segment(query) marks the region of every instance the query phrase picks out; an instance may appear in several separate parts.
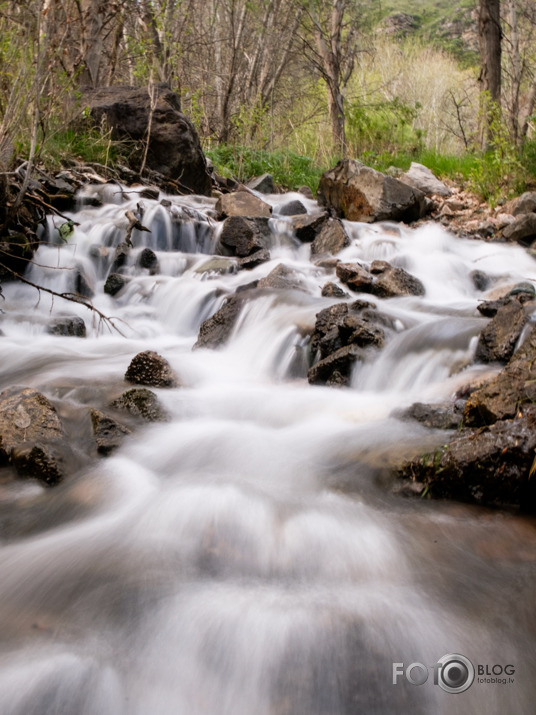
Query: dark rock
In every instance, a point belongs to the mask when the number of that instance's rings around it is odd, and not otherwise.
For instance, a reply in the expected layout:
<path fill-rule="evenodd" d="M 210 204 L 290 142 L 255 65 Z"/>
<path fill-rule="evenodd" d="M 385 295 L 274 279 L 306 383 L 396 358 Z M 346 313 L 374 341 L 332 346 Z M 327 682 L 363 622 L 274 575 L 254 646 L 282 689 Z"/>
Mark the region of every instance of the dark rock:
<path fill-rule="evenodd" d="M 351 244 L 351 242 L 340 220 L 336 219 L 330 219 L 321 225 L 311 245 L 311 254 L 324 254 L 322 253 L 336 254 Z"/>
<path fill-rule="evenodd" d="M 301 201 L 297 200 L 293 200 L 280 207 L 278 211 L 279 215 L 285 216 L 306 215 L 308 211 Z"/>
<path fill-rule="evenodd" d="M 245 257 L 263 249 L 269 249 L 272 235 L 269 227 L 267 218 L 250 218 L 238 216 L 231 216 L 225 220 L 223 226 L 220 238 L 220 244 L 238 257 Z"/>
<path fill-rule="evenodd" d="M 484 291 L 487 290 L 490 284 L 490 278 L 483 272 L 479 270 L 474 270 L 470 275 L 471 278 L 476 289 L 480 291 Z"/>
<path fill-rule="evenodd" d="M 368 293 L 372 291 L 373 278 L 371 274 L 363 267 L 356 263 L 339 263 L 336 267 L 336 273 L 338 278 L 352 290 L 358 292 L 364 292 Z"/>
<path fill-rule="evenodd" d="M 20 476 L 32 477 L 50 485 L 59 482 L 64 476 L 63 460 L 62 455 L 68 448 L 60 419 L 54 407 L 45 396 L 32 388 L 12 387 L 0 392 L 0 462 L 12 463 Z"/>
<path fill-rule="evenodd" d="M 259 280 L 258 287 L 262 289 L 263 288 L 294 290 L 304 290 L 302 279 L 296 271 L 288 267 L 283 264 L 279 264 L 265 277 Z"/>
<path fill-rule="evenodd" d="M 216 204 L 215 209 L 220 219 L 228 217 L 269 218 L 272 213 L 272 207 L 249 191 L 239 191 L 234 193 L 221 195 Z"/>
<path fill-rule="evenodd" d="M 146 166 L 168 179 L 174 180 L 197 194 L 210 195 L 212 186 L 205 159 L 198 136 L 192 124 L 180 111 L 180 97 L 163 84 L 155 85 L 155 96 L 156 104 L 152 113 L 150 138 Z M 92 119 L 100 126 L 103 118 L 112 129 L 112 137 L 119 139 L 131 139 L 137 142 L 138 150 L 130 157 L 130 168 L 138 172 L 141 167 L 151 110 L 151 100 L 148 88 L 139 88 L 123 86 L 115 86 L 91 90 L 84 90 L 83 105 L 89 107 Z"/>
<path fill-rule="evenodd" d="M 93 409 L 91 412 L 91 419 L 94 436 L 97 446 L 97 451 L 103 455 L 107 455 L 120 446 L 127 435 L 131 433 L 130 429 L 113 419 L 99 411 Z"/>
<path fill-rule="evenodd" d="M 94 295 L 94 287 L 93 282 L 85 272 L 83 267 L 79 266 L 77 269 L 74 280 L 74 292 L 79 295 L 83 297 L 91 299 Z"/>
<path fill-rule="evenodd" d="M 488 425 L 502 419 L 514 417 L 520 405 L 536 402 L 536 328 L 533 328 L 521 347 L 514 354 L 505 368 L 492 380 L 472 393 L 467 401 L 464 414 L 465 425 L 476 426 Z"/>
<path fill-rule="evenodd" d="M 337 303 L 322 310 L 316 315 L 316 319 L 314 331 L 311 337 L 311 349 L 314 353 L 319 348 L 320 342 L 330 331 L 335 330 L 338 337 L 338 325 L 340 321 L 348 312 L 348 303 Z"/>
<path fill-rule="evenodd" d="M 148 422 L 167 421 L 168 415 L 159 403 L 158 399 L 153 392 L 145 388 L 134 388 L 127 391 L 111 402 L 110 406 L 116 409 L 126 411 L 135 417 L 139 417 Z"/>
<path fill-rule="evenodd" d="M 125 277 L 117 273 L 113 273 L 108 276 L 104 285 L 104 292 L 109 295 L 114 296 L 126 285 L 128 281 Z"/>
<path fill-rule="evenodd" d="M 266 249 L 260 249 L 248 256 L 238 259 L 238 265 L 240 269 L 252 269 L 266 262 L 270 261 L 271 257 L 270 252 Z"/>
<path fill-rule="evenodd" d="M 495 315 L 481 332 L 477 346 L 475 356 L 476 360 L 486 363 L 497 361 L 502 362 L 507 362 L 513 354 L 515 347 L 528 318 L 526 313 L 520 301 L 513 297 L 504 305 L 499 308 Z"/>
<path fill-rule="evenodd" d="M 522 245 L 527 246 L 536 240 L 536 213 L 526 213 L 518 216 L 513 223 L 509 224 L 503 231 L 503 236 L 506 240 L 518 242 Z"/>
<path fill-rule="evenodd" d="M 159 189 L 156 187 L 144 187 L 139 189 L 139 194 L 140 198 L 152 200 L 158 200 L 160 193 Z"/>
<path fill-rule="evenodd" d="M 13 279 L 15 274 L 23 275 L 29 263 L 33 257 L 37 245 L 32 240 L 20 233 L 12 233 L 7 236 L 3 237 L 0 243 L 0 280 L 4 281 Z"/>
<path fill-rule="evenodd" d="M 401 268 L 390 266 L 379 275 L 372 287 L 372 293 L 377 296 L 384 298 L 408 295 L 421 296 L 425 294 L 425 290 L 421 281 Z"/>
<path fill-rule="evenodd" d="M 260 193 L 267 194 L 271 194 L 275 193 L 275 188 L 273 178 L 270 174 L 266 173 L 262 175 L 254 178 L 247 182 L 246 186 L 250 189 L 254 190 Z"/>
<path fill-rule="evenodd" d="M 126 266 L 128 258 L 130 254 L 130 248 L 127 243 L 121 241 L 116 248 L 113 259 L 112 264 L 109 271 L 110 274 L 115 273 L 120 273 L 122 268 Z"/>
<path fill-rule="evenodd" d="M 309 370 L 307 376 L 310 384 L 325 384 L 332 378 L 335 384 L 340 385 L 348 384 L 352 367 L 355 361 L 362 355 L 362 351 L 355 345 L 350 345 L 342 347 L 316 363 Z"/>
<path fill-rule="evenodd" d="M 234 295 L 229 297 L 220 309 L 212 316 L 202 323 L 197 340 L 192 349 L 203 348 L 216 348 L 224 344 L 230 336 L 239 316 L 243 306 L 244 298 Z"/>
<path fill-rule="evenodd" d="M 354 160 L 346 159 L 341 161 L 333 168 L 322 175 L 318 191 L 319 204 L 335 209 L 341 218 L 356 221 L 370 222 L 377 221 L 402 221 L 409 222 L 416 221 L 424 215 L 425 209 L 424 193 L 392 177 L 385 175 Z"/>
<path fill-rule="evenodd" d="M 323 297 L 344 298 L 348 298 L 349 294 L 333 282 L 327 282 L 322 288 L 321 294 Z"/>
<path fill-rule="evenodd" d="M 129 382 L 157 387 L 175 387 L 179 385 L 178 379 L 166 359 L 153 351 L 145 351 L 136 355 L 132 360 L 125 374 L 125 379 Z"/>
<path fill-rule="evenodd" d="M 155 253 L 152 249 L 148 248 L 144 248 L 140 253 L 138 257 L 138 264 L 141 268 L 148 269 L 154 269 L 158 263 L 158 259 Z"/>
<path fill-rule="evenodd" d="M 74 317 L 66 317 L 56 321 L 48 327 L 47 332 L 53 335 L 78 337 L 86 338 L 86 326 L 84 320 L 81 318 L 76 316 Z"/>
<path fill-rule="evenodd" d="M 314 199 L 314 195 L 312 191 L 309 186 L 301 186 L 298 190 L 298 192 L 305 196 L 306 198 L 310 199 Z"/>
<path fill-rule="evenodd" d="M 292 217 L 292 224 L 296 238 L 300 241 L 305 243 L 314 241 L 320 229 L 328 220 L 328 213 L 319 213 L 314 215 L 305 214 Z"/>
<path fill-rule="evenodd" d="M 259 283 L 258 279 L 245 284 L 241 285 L 236 288 L 235 293 L 241 293 L 253 290 L 257 288 Z"/>
<path fill-rule="evenodd" d="M 365 347 L 371 345 L 378 348 L 383 347 L 385 335 L 384 331 L 380 328 L 374 325 L 371 321 L 357 315 L 350 313 L 342 318 L 338 325 L 339 334 L 343 345 L 354 344 L 360 347 Z"/>
<path fill-rule="evenodd" d="M 512 213 L 515 217 L 522 215 L 536 212 L 536 192 L 526 192 L 520 196 L 516 203 Z"/>
<path fill-rule="evenodd" d="M 451 498 L 493 506 L 507 506 L 516 505 L 527 511 L 535 512 L 536 506 L 536 483 L 530 476 L 536 448 L 536 407 L 531 405 L 524 408 L 515 419 L 506 419 L 477 430 L 465 429 L 444 448 L 405 465 L 401 471 L 401 475 L 421 483 L 432 497 Z"/>
<path fill-rule="evenodd" d="M 457 400 L 454 402 L 450 402 L 435 404 L 415 403 L 399 416 L 413 419 L 421 423 L 430 428 L 450 430 L 451 429 L 458 429 L 463 419 L 463 413 L 465 404 L 465 400 Z"/>

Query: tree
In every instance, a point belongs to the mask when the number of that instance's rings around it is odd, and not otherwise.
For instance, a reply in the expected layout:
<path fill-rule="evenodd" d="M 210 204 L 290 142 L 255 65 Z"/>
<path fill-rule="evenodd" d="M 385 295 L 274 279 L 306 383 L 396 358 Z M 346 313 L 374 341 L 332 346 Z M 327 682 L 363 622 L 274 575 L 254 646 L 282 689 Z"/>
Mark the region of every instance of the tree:
<path fill-rule="evenodd" d="M 482 144 L 486 146 L 490 139 L 490 129 L 493 115 L 496 114 L 496 107 L 500 107 L 501 103 L 501 44 L 502 34 L 500 14 L 500 0 L 480 0 L 478 25 L 481 69 L 479 79 L 481 95 L 484 99 L 483 106 L 483 115 Z"/>

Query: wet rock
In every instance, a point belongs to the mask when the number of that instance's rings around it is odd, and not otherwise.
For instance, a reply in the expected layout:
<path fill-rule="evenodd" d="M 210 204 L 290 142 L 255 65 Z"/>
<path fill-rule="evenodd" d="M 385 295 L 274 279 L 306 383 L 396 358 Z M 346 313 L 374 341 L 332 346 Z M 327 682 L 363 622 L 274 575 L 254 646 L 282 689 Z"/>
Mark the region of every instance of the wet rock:
<path fill-rule="evenodd" d="M 421 191 L 428 196 L 437 195 L 448 197 L 453 193 L 442 181 L 438 180 L 430 170 L 425 166 L 416 162 L 412 162 L 409 170 L 400 176 L 401 181 Z"/>
<path fill-rule="evenodd" d="M 292 290 L 304 290 L 303 282 L 299 274 L 294 270 L 288 267 L 283 264 L 279 264 L 265 277 L 259 280 L 258 286 L 260 289 L 264 288 Z"/>
<path fill-rule="evenodd" d="M 159 189 L 156 187 L 149 187 L 148 186 L 140 188 L 139 193 L 140 198 L 152 200 L 158 200 L 160 193 Z"/>
<path fill-rule="evenodd" d="M 192 124 L 180 110 L 180 97 L 165 84 L 156 84 L 154 88 L 154 102 L 151 108 L 151 97 L 147 87 L 138 88 L 126 86 L 101 87 L 93 90 L 85 88 L 81 106 L 89 107 L 92 119 L 100 126 L 103 119 L 112 128 L 112 138 L 132 140 L 137 148 L 129 157 L 131 170 L 140 171 L 151 117 L 151 127 L 146 166 L 166 178 L 176 181 L 196 194 L 210 195 L 212 187 L 210 178 L 198 136 Z"/>
<path fill-rule="evenodd" d="M 262 175 L 254 178 L 248 181 L 246 185 L 248 188 L 263 194 L 271 194 L 275 193 L 275 187 L 272 175 L 266 173 Z"/>
<path fill-rule="evenodd" d="M 348 312 L 348 303 L 337 303 L 322 310 L 316 315 L 316 319 L 314 331 L 311 337 L 311 349 L 314 353 L 318 349 L 321 341 L 331 330 L 336 329 L 338 334 L 337 326 L 339 322 Z"/>
<path fill-rule="evenodd" d="M 527 246 L 536 240 L 536 213 L 527 213 L 518 216 L 513 223 L 509 224 L 503 231 L 503 237 L 507 240 L 519 243 L 522 245 Z"/>
<path fill-rule="evenodd" d="M 220 238 L 220 244 L 231 253 L 239 257 L 245 257 L 263 249 L 269 249 L 272 235 L 269 227 L 267 218 L 250 218 L 239 216 L 231 216 L 225 220 L 223 226 Z"/>
<path fill-rule="evenodd" d="M 515 203 L 515 207 L 513 208 L 512 213 L 515 217 L 527 214 L 536 212 L 536 192 L 525 192 L 519 197 Z"/>
<path fill-rule="evenodd" d="M 382 298 L 395 297 L 407 295 L 421 296 L 425 294 L 425 290 L 421 281 L 401 268 L 390 266 L 390 267 L 375 271 L 378 275 L 372 287 L 372 293 L 377 296 Z M 374 263 L 380 262 L 373 262 L 371 268 L 374 269 Z"/>
<path fill-rule="evenodd" d="M 47 332 L 53 335 L 80 337 L 85 338 L 87 333 L 85 323 L 83 319 L 77 316 L 69 317 L 62 318 L 56 321 L 48 327 Z"/>
<path fill-rule="evenodd" d="M 449 498 L 493 506 L 520 506 L 523 510 L 534 512 L 536 508 L 536 483 L 529 475 L 534 463 L 536 444 L 536 407 L 531 405 L 524 408 L 515 419 L 507 419 L 475 430 L 465 429 L 447 445 L 434 453 L 404 465 L 400 475 L 423 485 L 430 497 Z"/>
<path fill-rule="evenodd" d="M 13 279 L 15 274 L 23 275 L 28 265 L 28 263 L 33 257 L 37 245 L 27 237 L 20 233 L 11 233 L 7 236 L 3 237 L 0 243 L 0 280 L 4 281 Z"/>
<path fill-rule="evenodd" d="M 344 298 L 348 298 L 349 294 L 336 284 L 332 282 L 327 282 L 322 288 L 321 294 L 323 297 Z"/>
<path fill-rule="evenodd" d="M 107 278 L 103 289 L 105 293 L 113 297 L 114 296 L 121 291 L 123 287 L 127 284 L 128 280 L 120 274 L 112 273 Z"/>
<path fill-rule="evenodd" d="M 536 402 L 536 328 L 533 328 L 521 347 L 514 354 L 505 368 L 492 380 L 473 392 L 468 398 L 464 413 L 464 423 L 468 426 L 476 426 L 489 425 L 500 420 L 514 417 L 519 407 L 524 404 Z"/>
<path fill-rule="evenodd" d="M 156 395 L 151 391 L 146 388 L 133 388 L 125 392 L 110 403 L 110 406 L 119 410 L 123 410 L 136 417 L 139 417 L 148 422 L 153 422 L 166 421 L 168 417 L 167 413 L 161 406 Z"/>
<path fill-rule="evenodd" d="M 373 277 L 367 270 L 357 263 L 338 263 L 336 267 L 336 276 L 352 290 L 356 292 L 364 292 L 369 293 L 372 291 Z"/>
<path fill-rule="evenodd" d="M 408 418 L 413 419 L 426 426 L 433 429 L 458 429 L 463 419 L 463 413 L 465 404 L 465 400 L 457 400 L 454 402 L 450 402 L 434 404 L 415 403 L 399 415 L 402 418 Z"/>
<path fill-rule="evenodd" d="M 311 243 L 316 237 L 320 229 L 328 220 L 328 213 L 318 213 L 312 215 L 306 214 L 292 217 L 292 224 L 295 235 L 298 240 L 304 243 Z"/>
<path fill-rule="evenodd" d="M 197 340 L 192 349 L 205 348 L 216 348 L 224 344 L 230 336 L 235 326 L 243 306 L 244 298 L 240 296 L 234 295 L 229 297 L 220 309 L 212 316 L 202 323 Z"/>
<path fill-rule="evenodd" d="M 109 271 L 110 274 L 115 273 L 120 273 L 122 268 L 126 266 L 130 252 L 130 248 L 126 242 L 120 242 L 116 248 L 113 259 L 112 264 Z"/>
<path fill-rule="evenodd" d="M 253 218 L 268 218 L 272 215 L 272 210 L 271 206 L 253 194 L 248 191 L 239 191 L 234 193 L 221 195 L 216 204 L 215 209 L 220 219 L 235 216 Z"/>
<path fill-rule="evenodd" d="M 194 272 L 199 274 L 208 273 L 213 273 L 221 275 L 232 273 L 236 271 L 237 263 L 233 260 L 223 257 L 213 257 L 196 268 Z"/>
<path fill-rule="evenodd" d="M 69 451 L 61 421 L 54 407 L 46 397 L 32 388 L 12 387 L 0 392 L 0 462 L 13 464 L 20 476 L 33 477 L 49 485 L 57 483 L 64 477 L 63 454 Z"/>
<path fill-rule="evenodd" d="M 513 354 L 515 347 L 528 318 L 522 304 L 515 297 L 509 299 L 507 303 L 499 307 L 495 315 L 481 332 L 477 346 L 475 357 L 477 361 L 486 363 L 493 362 L 507 362 Z"/>
<path fill-rule="evenodd" d="M 83 267 L 79 266 L 77 269 L 74 279 L 74 292 L 80 296 L 91 299 L 95 295 L 94 285 L 92 279 L 88 276 Z"/>
<path fill-rule="evenodd" d="M 260 249 L 248 256 L 238 259 L 238 267 L 241 269 L 252 269 L 258 266 L 271 260 L 270 252 L 266 249 Z"/>
<path fill-rule="evenodd" d="M 307 376 L 310 384 L 324 384 L 331 380 L 335 384 L 343 386 L 348 384 L 352 367 L 356 360 L 362 356 L 362 351 L 355 345 L 348 345 L 340 348 L 319 361 L 309 369 Z"/>
<path fill-rule="evenodd" d="M 129 382 L 157 387 L 175 387 L 179 385 L 177 377 L 170 366 L 167 360 L 154 351 L 145 351 L 136 355 L 132 360 L 125 374 L 125 379 Z"/>
<path fill-rule="evenodd" d="M 365 347 L 371 345 L 378 348 L 383 347 L 385 335 L 384 331 L 369 320 L 352 313 L 350 313 L 342 318 L 338 325 L 339 334 L 343 345 L 354 344 L 360 347 Z"/>
<path fill-rule="evenodd" d="M 476 289 L 480 291 L 484 291 L 488 289 L 491 281 L 489 277 L 484 272 L 479 270 L 474 270 L 470 275 L 471 278 Z"/>
<path fill-rule="evenodd" d="M 301 201 L 297 200 L 292 200 L 279 208 L 278 211 L 279 215 L 286 216 L 304 215 L 307 214 L 307 210 Z"/>
<path fill-rule="evenodd" d="M 156 268 L 158 263 L 158 259 L 155 253 L 152 249 L 148 248 L 144 248 L 139 254 L 137 262 L 139 267 L 150 270 Z"/>
<path fill-rule="evenodd" d="M 321 254 L 328 253 L 334 255 L 350 245 L 351 242 L 340 220 L 336 219 L 329 219 L 321 225 L 311 245 L 311 254 Z"/>
<path fill-rule="evenodd" d="M 306 198 L 310 199 L 314 199 L 314 195 L 310 187 L 308 186 L 301 186 L 298 190 L 298 192 L 305 196 Z"/>
<path fill-rule="evenodd" d="M 425 212 L 425 198 L 422 192 L 392 177 L 385 175 L 354 160 L 346 159 L 341 161 L 332 169 L 324 173 L 321 178 L 318 191 L 319 203 L 335 210 L 341 218 L 356 221 L 370 222 L 379 221 L 399 221 L 410 222 L 418 220 Z"/>
<path fill-rule="evenodd" d="M 131 433 L 130 429 L 113 419 L 99 411 L 93 409 L 91 412 L 91 419 L 94 437 L 97 446 L 97 450 L 100 454 L 107 455 L 120 446 L 127 435 Z"/>

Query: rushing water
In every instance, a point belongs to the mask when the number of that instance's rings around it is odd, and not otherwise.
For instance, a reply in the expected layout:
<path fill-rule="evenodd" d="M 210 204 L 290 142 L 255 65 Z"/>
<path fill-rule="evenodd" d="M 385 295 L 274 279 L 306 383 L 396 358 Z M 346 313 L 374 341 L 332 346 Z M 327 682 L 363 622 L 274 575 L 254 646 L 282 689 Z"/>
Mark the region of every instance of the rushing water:
<path fill-rule="evenodd" d="M 470 363 L 484 321 L 476 311 L 477 302 L 522 280 L 536 280 L 536 262 L 521 248 L 454 238 L 436 224 L 410 230 L 402 226 L 346 224 L 353 242 L 339 257 L 367 262 L 379 257 L 404 268 L 424 282 L 427 295 L 375 301 L 396 323 L 385 348 L 356 366 L 349 389 L 313 387 L 305 379 L 304 336 L 320 309 L 338 301 L 321 297 L 321 286 L 335 275 L 309 261 L 309 246 L 295 242 L 288 219 L 278 216 L 278 207 L 297 195 L 267 197 L 274 206 L 272 260 L 252 270 L 218 275 L 201 268 L 216 249 L 218 232 L 211 198 L 173 198 L 169 207 L 144 199 L 144 222 L 153 233 L 134 233 L 125 289 L 114 299 L 101 291 L 115 250 L 127 227 L 125 211 L 135 208 L 140 198 L 109 185 L 99 189 L 104 206 L 80 209 L 73 217 L 80 224 L 67 245 L 59 245 L 53 219 L 49 219 L 51 243 L 40 248 L 27 276 L 58 291 L 73 290 L 81 273 L 95 292 L 94 306 L 114 319 L 122 334 L 109 329 L 82 307 L 17 284 L 5 285 L 0 345 L 2 387 L 15 384 L 37 387 L 54 402 L 75 441 L 87 432 L 89 406 L 102 407 L 126 388 L 122 377 L 133 355 L 151 348 L 167 358 L 184 386 L 156 392 L 172 420 L 140 428 L 112 456 L 79 465 L 64 483 L 51 490 L 29 482 L 0 480 L 0 714 L 11 715 L 352 715 L 505 713 L 523 715 L 535 712 L 535 522 L 506 513 L 394 496 L 390 467 L 407 455 L 445 442 L 446 435 L 391 415 L 411 402 L 447 400 L 484 369 Z M 191 350 L 200 326 L 240 286 L 265 275 L 282 262 L 298 271 L 304 291 L 264 290 L 246 305 L 228 344 L 222 350 Z M 515 666 L 514 683 L 475 683 L 463 694 L 446 693 L 430 679 L 420 687 L 393 677 L 393 662 L 433 664 L 447 653 L 462 653 L 475 664 Z M 50 336 L 46 325 L 64 313 L 85 318 L 88 338 Z M 158 254 L 158 273 L 139 267 L 136 259 L 145 245 Z M 478 291 L 471 276 L 478 269 L 492 281 L 486 294 Z M 300 197 L 312 212 L 317 205 Z"/>

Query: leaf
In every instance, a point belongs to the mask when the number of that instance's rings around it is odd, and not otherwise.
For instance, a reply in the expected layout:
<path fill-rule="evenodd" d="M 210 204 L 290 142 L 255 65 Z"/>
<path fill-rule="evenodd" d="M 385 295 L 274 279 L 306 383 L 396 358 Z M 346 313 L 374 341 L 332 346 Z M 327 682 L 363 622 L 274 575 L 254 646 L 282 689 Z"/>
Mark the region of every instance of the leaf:
<path fill-rule="evenodd" d="M 59 234 L 60 238 L 63 242 L 67 242 L 74 232 L 74 223 L 71 219 L 62 224 L 58 229 Z"/>

